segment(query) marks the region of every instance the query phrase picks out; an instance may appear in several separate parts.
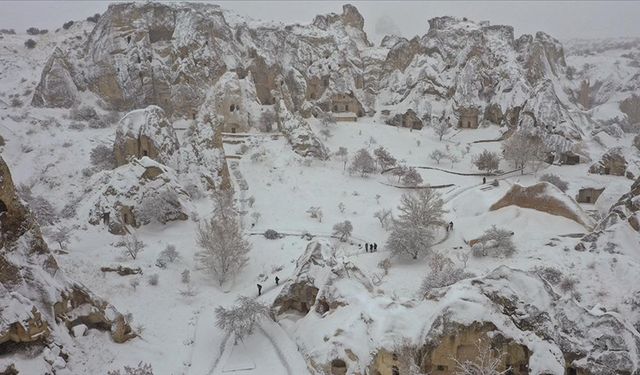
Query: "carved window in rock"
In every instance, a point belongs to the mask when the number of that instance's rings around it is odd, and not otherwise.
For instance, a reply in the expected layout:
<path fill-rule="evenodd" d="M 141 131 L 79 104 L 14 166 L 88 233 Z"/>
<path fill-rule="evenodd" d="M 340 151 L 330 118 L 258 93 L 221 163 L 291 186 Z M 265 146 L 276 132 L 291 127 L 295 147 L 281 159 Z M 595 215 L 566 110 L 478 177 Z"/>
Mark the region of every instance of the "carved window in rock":
<path fill-rule="evenodd" d="M 392 375 L 400 375 L 400 372 L 398 367 L 394 365 L 393 367 L 392 365 Z"/>

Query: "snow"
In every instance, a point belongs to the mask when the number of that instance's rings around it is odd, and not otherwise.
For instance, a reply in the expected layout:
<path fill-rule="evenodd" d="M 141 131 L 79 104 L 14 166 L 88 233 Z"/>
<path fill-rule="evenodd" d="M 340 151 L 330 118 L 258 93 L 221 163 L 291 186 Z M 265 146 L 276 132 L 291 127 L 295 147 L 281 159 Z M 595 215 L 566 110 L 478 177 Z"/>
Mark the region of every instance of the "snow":
<path fill-rule="evenodd" d="M 98 144 L 113 146 L 116 128 L 69 130 L 68 110 L 30 107 L 23 90 L 33 89 L 52 48 L 91 29 L 80 23 L 69 30 L 37 37 L 39 47 L 28 51 L 21 46 L 27 35 L 3 35 L 0 83 L 0 131 L 6 142 L 1 154 L 11 168 L 15 183 L 32 185 L 33 193 L 46 196 L 59 211 L 69 201 L 79 200 L 78 214 L 60 221 L 74 230 L 67 254 L 55 255 L 64 272 L 125 313 L 131 313 L 140 337 L 122 345 L 113 343 L 106 333 L 80 326 L 73 327 L 74 337 L 58 332 L 71 356 L 65 367 L 69 374 L 100 373 L 143 361 L 153 365 L 155 374 L 219 374 L 235 369 L 237 374 L 307 374 L 309 357 L 324 365 L 336 357 L 346 358 L 345 349 L 350 347 L 359 360 L 356 368 L 363 372 L 379 347 L 390 348 L 403 337 L 423 345 L 437 317 L 450 311 L 461 324 L 485 319 L 532 350 L 531 373 L 562 373 L 559 349 L 535 335 L 516 329 L 468 279 L 445 290 L 441 301 L 426 301 L 417 295 L 421 280 L 430 269 L 426 262 L 394 259 L 386 277 L 377 264 L 390 256 L 384 247 L 387 235 L 373 214 L 383 208 L 396 210 L 401 195 L 411 190 L 394 187 L 397 178 L 377 173 L 366 177 L 350 176 L 336 157 L 325 160 L 305 158 L 295 152 L 286 137 L 249 131 L 243 141 L 250 151 L 240 154 L 240 145 L 224 144 L 224 154 L 241 156 L 236 167 L 244 183 L 230 171 L 245 229 L 252 246 L 249 264 L 231 282 L 221 287 L 194 263 L 196 229 L 200 220 L 211 216 L 213 201 L 208 195 L 185 198 L 190 220 L 145 225 L 134 232 L 147 245 L 137 259 L 125 258 L 113 244 L 119 240 L 100 225 L 88 225 L 89 212 L 99 195 L 105 195 L 100 181 L 106 176 L 125 191 L 133 187 L 145 167 L 157 166 L 166 171 L 173 189 L 181 191 L 204 170 L 216 176 L 225 155 L 213 147 L 203 154 L 194 152 L 214 136 L 214 127 L 199 127 L 199 134 L 180 133 L 180 156 L 164 166 L 148 159 L 87 177 L 81 171 L 89 166 L 89 152 Z M 573 166 L 545 165 L 539 172 L 513 173 L 498 177 L 499 187 L 482 185 L 476 169 L 471 159 L 484 149 L 500 152 L 500 142 L 473 143 L 482 140 L 496 140 L 505 129 L 492 124 L 475 130 L 453 130 L 440 142 L 429 126 L 418 132 L 386 125 L 380 116 L 358 118 L 358 122 L 330 125 L 331 136 L 324 140 L 318 136 L 324 125 L 312 118 L 303 120 L 288 112 L 285 127 L 292 127 L 292 136 L 311 135 L 330 153 L 346 146 L 352 156 L 360 147 L 370 151 L 382 145 L 404 164 L 417 167 L 426 184 L 452 186 L 440 189 L 448 211 L 445 220 L 455 221 L 455 230 L 435 247 L 459 265 L 459 257 L 469 252 L 468 243 L 493 225 L 515 231 L 516 254 L 510 258 L 469 258 L 466 271 L 488 280 L 499 292 L 520 296 L 541 311 L 552 311 L 554 303 L 542 282 L 527 272 L 540 267 L 553 267 L 576 279 L 581 297 L 578 319 L 602 314 L 602 307 L 630 326 L 639 316 L 628 301 L 637 286 L 640 263 L 637 231 L 615 228 L 609 238 L 619 244 L 617 253 L 573 251 L 578 239 L 563 235 L 587 232 L 587 228 L 571 220 L 530 209 L 509 206 L 492 212 L 488 209 L 514 185 L 532 186 L 543 173 L 556 173 L 569 182 L 568 192 L 557 196 L 570 202 L 581 187 L 606 187 L 596 205 L 581 204 L 585 216 L 595 209 L 603 215 L 622 194 L 628 192 L 632 181 L 625 178 L 587 174 L 589 162 Z M 322 316 L 313 312 L 305 317 L 285 316 L 276 323 L 266 319 L 246 341 L 237 345 L 215 325 L 215 307 L 232 305 L 239 295 L 257 296 L 256 283 L 266 286 L 258 300 L 270 305 L 288 281 L 299 272 L 296 264 L 310 242 L 303 235 L 308 233 L 332 248 L 337 264 L 355 264 L 362 276 L 333 280 L 328 292 L 347 305 Z M 542 99 L 527 104 L 542 113 L 558 112 L 574 119 L 586 154 L 595 162 L 611 146 L 622 146 L 631 164 L 640 161 L 627 134 L 622 140 L 598 132 L 598 142 L 590 132 L 592 124 L 579 120 L 583 114 L 595 121 L 615 118 L 621 90 L 613 89 L 605 96 L 607 101 L 584 113 L 564 97 L 558 99 L 567 107 L 549 108 Z M 412 61 L 407 72 L 387 75 L 388 90 L 379 94 L 377 108 L 404 112 L 420 99 L 419 87 L 402 100 L 398 90 L 426 75 L 451 83 L 454 76 L 437 70 L 434 56 Z M 518 76 L 523 73 L 512 64 L 517 56 L 505 48 L 504 41 L 491 31 L 489 44 L 506 57 L 504 86 L 512 87 L 510 95 L 498 95 L 496 101 L 504 109 L 523 102 L 532 89 Z M 600 56 L 568 56 L 568 64 L 594 63 L 586 74 L 626 84 L 632 71 L 622 67 L 612 72 L 609 51 Z M 22 373 L 43 373 L 51 370 L 42 360 L 17 355 L 0 357 L 0 365 L 14 360 Z M 330 35 L 346 45 L 348 31 L 293 27 L 293 32 L 312 38 Z M 350 219 L 354 227 L 352 242 L 341 243 L 330 237 L 333 224 Z M 99 271 L 101 266 L 114 264 L 143 268 L 143 275 L 124 277 Z M 181 257 L 165 269 L 156 267 L 156 258 L 169 243 L 175 245 Z M 2 299 L 1 316 L 3 323 L 26 318 L 28 313 Z M 146 113 L 143 108 L 127 115 L 121 124 L 136 135 Z M 182 296 L 181 272 L 190 269 L 195 296 Z M 458 156 L 459 162 L 433 161 L 428 154 L 437 149 Z M 229 25 L 247 24 L 251 28 L 269 26 L 258 21 L 240 19 L 223 12 Z M 363 52 L 363 56 L 384 60 L 387 48 L 374 47 Z M 175 129 L 203 123 L 199 120 L 169 119 Z M 269 241 L 261 235 L 269 228 L 287 235 L 283 238 Z M 18 93 L 26 106 L 10 108 L 8 95 Z M 438 114 L 450 104 L 432 100 L 430 113 Z M 310 206 L 322 207 L 322 222 L 308 216 Z M 377 253 L 364 253 L 361 245 L 375 242 L 381 247 Z M 44 128 L 39 121 L 53 116 L 60 124 Z M 89 104 L 97 98 L 82 92 L 78 100 Z M 251 116 L 256 119 L 262 106 L 250 103 Z M 465 30 L 478 30 L 474 23 L 453 24 Z M 159 273 L 159 285 L 149 285 L 146 278 Z M 253 161 L 249 156 L 256 152 L 265 152 L 261 161 Z M 500 168 L 506 172 L 513 168 L 502 160 Z M 129 283 L 139 277 L 141 283 L 135 290 Z M 329 280 L 329 274 L 317 274 L 316 279 Z M 275 275 L 282 280 L 278 287 L 273 282 Z M 546 88 L 560 97 L 557 87 Z M 250 213 L 261 213 L 256 223 Z M 573 297 L 564 294 L 562 304 Z M 57 358 L 54 367 L 63 367 Z"/>

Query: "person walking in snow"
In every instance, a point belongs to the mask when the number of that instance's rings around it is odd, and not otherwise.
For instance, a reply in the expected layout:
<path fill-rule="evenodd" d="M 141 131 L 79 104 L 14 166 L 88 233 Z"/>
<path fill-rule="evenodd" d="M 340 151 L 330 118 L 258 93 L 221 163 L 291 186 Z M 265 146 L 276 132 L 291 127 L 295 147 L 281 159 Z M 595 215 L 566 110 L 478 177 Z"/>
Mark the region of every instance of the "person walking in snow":
<path fill-rule="evenodd" d="M 276 275 L 275 280 L 276 285 L 279 285 L 279 280 L 280 280 L 278 276 L 277 277 Z"/>
<path fill-rule="evenodd" d="M 258 296 L 261 296 L 262 285 L 261 284 L 257 284 L 258 292 Z"/>
<path fill-rule="evenodd" d="M 367 243 L 365 243 L 365 252 L 369 252 L 369 244 Z"/>
<path fill-rule="evenodd" d="M 450 229 L 452 232 L 453 228 L 453 224 L 452 220 L 449 224 Z"/>
<path fill-rule="evenodd" d="M 486 184 L 486 177 L 483 177 L 483 184 Z"/>
<path fill-rule="evenodd" d="M 374 243 L 374 251 L 378 252 L 377 251 L 377 243 Z"/>

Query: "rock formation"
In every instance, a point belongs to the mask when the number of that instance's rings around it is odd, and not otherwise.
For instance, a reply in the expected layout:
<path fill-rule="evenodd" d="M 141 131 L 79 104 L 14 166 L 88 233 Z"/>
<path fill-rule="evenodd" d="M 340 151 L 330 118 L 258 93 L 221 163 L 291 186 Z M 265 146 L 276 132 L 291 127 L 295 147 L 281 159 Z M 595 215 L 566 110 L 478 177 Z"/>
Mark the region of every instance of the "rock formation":
<path fill-rule="evenodd" d="M 144 109 L 135 110 L 128 113 L 121 119 L 117 127 L 114 145 L 114 154 L 117 166 L 126 164 L 130 157 L 140 158 L 146 156 L 161 163 L 166 164 L 178 149 L 179 145 L 177 137 L 171 124 L 166 117 L 164 112 L 159 106 L 150 106 Z"/>
<path fill-rule="evenodd" d="M 103 224 L 114 234 L 123 234 L 127 233 L 126 226 L 138 227 L 153 221 L 164 223 L 176 220 L 186 220 L 191 209 L 190 198 L 178 181 L 177 175 L 173 170 L 146 157 L 142 157 L 113 170 L 103 171 L 93 176 L 90 184 L 93 188 L 82 201 L 88 206 L 89 217 L 88 222 L 94 225 Z"/>
<path fill-rule="evenodd" d="M 621 148 L 613 148 L 605 153 L 600 160 L 590 166 L 589 171 L 591 173 L 610 175 L 620 176 L 624 176 L 627 171 L 627 162 L 624 156 L 623 152 Z"/>
<path fill-rule="evenodd" d="M 524 208 L 532 209 L 544 212 L 553 215 L 561 216 L 577 222 L 587 227 L 591 227 L 591 220 L 575 201 L 566 195 L 556 187 L 546 182 L 542 182 L 531 186 L 526 187 L 516 184 L 498 201 L 490 207 L 491 211 L 512 205 Z"/>
<path fill-rule="evenodd" d="M 62 107 L 69 108 L 77 102 L 78 90 L 76 84 L 74 83 L 72 73 L 74 69 L 67 59 L 63 51 L 56 47 L 43 69 L 40 81 L 34 92 L 32 101 L 32 105 L 44 107 Z"/>
<path fill-rule="evenodd" d="M 2 231 L 2 250 L 0 254 L 0 332 L 0 351 L 5 352 L 19 348 L 21 344 L 54 340 L 58 330 L 63 327 L 71 331 L 75 325 L 84 324 L 91 328 L 109 331 L 114 341 L 123 342 L 135 336 L 125 319 L 113 306 L 95 296 L 81 285 L 69 280 L 59 268 L 42 237 L 39 226 L 17 197 L 9 170 L 4 160 L 0 159 L 0 224 Z"/>

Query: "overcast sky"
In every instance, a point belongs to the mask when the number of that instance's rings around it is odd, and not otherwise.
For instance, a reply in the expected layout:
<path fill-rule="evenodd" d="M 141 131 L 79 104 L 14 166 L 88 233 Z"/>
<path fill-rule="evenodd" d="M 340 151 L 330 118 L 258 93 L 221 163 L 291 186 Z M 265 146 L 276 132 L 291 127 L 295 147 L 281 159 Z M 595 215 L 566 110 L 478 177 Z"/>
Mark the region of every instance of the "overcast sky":
<path fill-rule="evenodd" d="M 384 34 L 394 33 L 407 37 L 424 34 L 428 29 L 427 20 L 433 17 L 448 15 L 467 17 L 473 20 L 487 20 L 494 24 L 506 24 L 514 26 L 516 37 L 524 33 L 533 33 L 542 30 L 559 39 L 584 38 L 599 38 L 629 36 L 640 37 L 640 1 L 441 1 L 352 1 L 365 18 L 365 28 L 371 40 L 378 42 Z M 111 1 L 0 1 L 0 28 L 14 28 L 22 31 L 31 26 L 52 29 L 58 28 L 66 21 L 72 19 L 83 19 L 96 12 L 103 13 Z M 341 13 L 342 1 L 215 1 L 216 4 L 254 18 L 275 20 L 287 23 L 309 23 L 315 15 L 331 12 Z"/>

